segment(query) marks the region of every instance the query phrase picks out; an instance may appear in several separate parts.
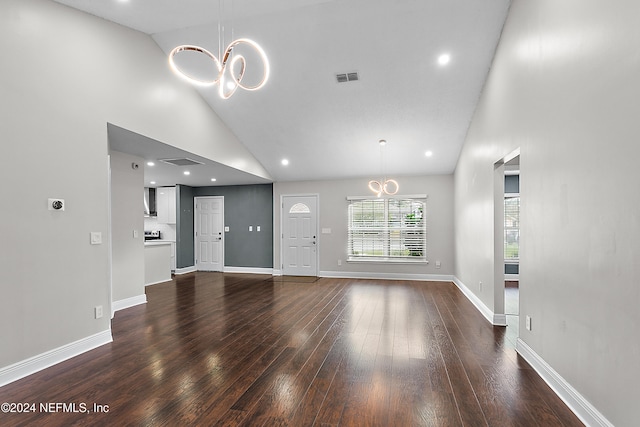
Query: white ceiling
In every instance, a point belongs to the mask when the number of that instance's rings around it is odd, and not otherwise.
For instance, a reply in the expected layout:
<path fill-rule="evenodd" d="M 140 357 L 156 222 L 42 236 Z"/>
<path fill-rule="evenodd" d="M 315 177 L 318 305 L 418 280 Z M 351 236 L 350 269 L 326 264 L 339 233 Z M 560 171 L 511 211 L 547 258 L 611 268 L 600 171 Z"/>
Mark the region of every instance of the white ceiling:
<path fill-rule="evenodd" d="M 226 44 L 233 38 L 247 37 L 257 41 L 267 53 L 271 67 L 271 78 L 263 89 L 253 92 L 239 90 L 228 100 L 219 99 L 216 89 L 199 89 L 205 99 L 276 181 L 371 177 L 381 174 L 381 155 L 377 141 L 386 138 L 384 168 L 386 173 L 396 175 L 448 174 L 453 172 L 468 128 L 486 78 L 511 0 L 223 0 L 222 6 L 218 0 L 54 0 L 149 34 L 166 53 L 179 44 L 198 44 L 217 54 L 220 8 Z M 337 84 L 335 73 L 359 72 L 360 81 Z M 441 53 L 449 53 L 452 59 L 446 67 L 436 62 Z M 247 63 L 247 79 L 256 70 L 254 62 Z M 283 158 L 290 159 L 287 167 L 280 165 Z M 426 151 L 434 152 L 432 157 L 425 156 Z M 136 153 L 145 157 L 155 153 Z M 153 143 L 147 149 L 153 151 Z"/>

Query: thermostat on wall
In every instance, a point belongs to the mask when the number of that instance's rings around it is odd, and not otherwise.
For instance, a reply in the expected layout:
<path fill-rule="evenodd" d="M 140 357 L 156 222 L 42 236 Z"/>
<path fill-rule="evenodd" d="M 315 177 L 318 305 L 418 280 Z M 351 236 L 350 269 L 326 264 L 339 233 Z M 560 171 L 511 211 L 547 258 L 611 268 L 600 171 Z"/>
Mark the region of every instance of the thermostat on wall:
<path fill-rule="evenodd" d="M 65 211 L 65 206 L 64 199 L 51 198 L 49 199 L 48 200 L 48 209 L 51 210 Z"/>

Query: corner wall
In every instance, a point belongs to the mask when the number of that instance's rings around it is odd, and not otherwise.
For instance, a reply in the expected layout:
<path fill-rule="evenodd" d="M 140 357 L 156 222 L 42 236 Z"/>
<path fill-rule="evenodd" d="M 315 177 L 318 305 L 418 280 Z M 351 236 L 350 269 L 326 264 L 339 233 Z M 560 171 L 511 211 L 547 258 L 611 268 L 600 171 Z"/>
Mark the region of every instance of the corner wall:
<path fill-rule="evenodd" d="M 635 191 L 619 183 L 640 183 L 639 145 L 640 81 L 638 77 L 639 3 L 627 0 L 597 1 L 514 0 L 488 80 L 473 120 L 455 172 L 456 277 L 466 284 L 489 308 L 493 307 L 493 289 L 486 286 L 483 293 L 476 290 L 477 283 L 493 284 L 493 164 L 519 147 L 521 155 L 520 349 L 526 349 L 529 358 L 561 381 L 560 393 L 587 424 L 626 426 L 637 425 L 637 398 L 640 394 L 640 309 L 639 263 L 640 255 L 640 202 Z M 524 315 L 532 316 L 532 331 L 524 329 Z"/>
<path fill-rule="evenodd" d="M 167 65 L 166 56 L 149 36 L 47 0 L 3 0 L 0 4 L 0 50 L 4 58 L 0 72 L 0 136 L 4 160 L 0 173 L 4 185 L 0 187 L 0 196 L 11 208 L 3 209 L 0 224 L 2 240 L 0 299 L 0 384 L 30 372 L 14 368 L 33 358 L 38 358 L 35 370 L 54 362 L 59 353 L 68 357 L 111 340 L 109 310 L 111 303 L 107 238 L 109 229 L 108 208 L 108 122 L 230 166 L 242 159 L 243 171 L 265 178 L 266 172 L 208 106 L 195 90 L 174 76 Z M 67 209 L 63 212 L 48 211 L 47 198 L 64 198 Z M 90 245 L 90 232 L 102 232 L 103 244 Z M 105 314 L 102 318 L 94 319 L 95 306 L 102 306 Z M 85 346 L 87 338 L 100 337 Z"/>

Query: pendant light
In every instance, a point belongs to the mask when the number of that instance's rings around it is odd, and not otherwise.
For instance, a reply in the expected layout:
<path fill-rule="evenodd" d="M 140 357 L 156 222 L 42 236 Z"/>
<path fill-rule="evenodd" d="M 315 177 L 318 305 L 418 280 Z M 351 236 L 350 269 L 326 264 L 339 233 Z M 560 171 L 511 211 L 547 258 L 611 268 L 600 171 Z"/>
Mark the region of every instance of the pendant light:
<path fill-rule="evenodd" d="M 380 198 L 383 194 L 390 195 L 395 195 L 399 189 L 399 185 L 396 180 L 392 179 L 387 179 L 384 173 L 384 155 L 383 150 L 386 145 L 387 141 L 383 139 L 379 140 L 381 160 L 381 170 L 383 177 L 380 181 L 374 180 L 369 181 L 368 188 Z"/>

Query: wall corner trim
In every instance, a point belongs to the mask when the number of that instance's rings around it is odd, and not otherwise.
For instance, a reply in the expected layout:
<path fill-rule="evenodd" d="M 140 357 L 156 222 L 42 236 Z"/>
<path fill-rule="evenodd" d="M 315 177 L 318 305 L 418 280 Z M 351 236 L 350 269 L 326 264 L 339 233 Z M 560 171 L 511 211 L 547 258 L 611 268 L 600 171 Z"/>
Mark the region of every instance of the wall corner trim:
<path fill-rule="evenodd" d="M 467 298 L 480 312 L 492 325 L 497 326 L 507 326 L 506 319 L 506 315 L 502 314 L 496 314 L 485 305 L 461 280 L 454 276 L 453 279 L 454 284 L 458 287 Z"/>
<path fill-rule="evenodd" d="M 518 338 L 516 344 L 516 350 L 518 354 L 524 358 L 560 398 L 586 426 L 615 427 L 601 413 L 578 392 L 561 376 L 541 357 L 522 340 Z"/>
<path fill-rule="evenodd" d="M 189 273 L 197 271 L 195 266 L 190 266 L 188 267 L 180 268 L 176 268 L 175 273 L 176 275 L 180 275 Z"/>
<path fill-rule="evenodd" d="M 121 310 L 138 305 L 147 303 L 146 294 L 142 294 L 134 297 L 127 298 L 122 300 L 114 301 L 113 304 L 113 311 L 115 312 Z"/>
<path fill-rule="evenodd" d="M 0 368 L 0 387 L 23 378 L 59 363 L 113 341 L 111 329 L 106 330 L 98 333 L 35 356 L 5 367 Z"/>

